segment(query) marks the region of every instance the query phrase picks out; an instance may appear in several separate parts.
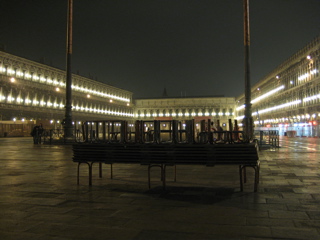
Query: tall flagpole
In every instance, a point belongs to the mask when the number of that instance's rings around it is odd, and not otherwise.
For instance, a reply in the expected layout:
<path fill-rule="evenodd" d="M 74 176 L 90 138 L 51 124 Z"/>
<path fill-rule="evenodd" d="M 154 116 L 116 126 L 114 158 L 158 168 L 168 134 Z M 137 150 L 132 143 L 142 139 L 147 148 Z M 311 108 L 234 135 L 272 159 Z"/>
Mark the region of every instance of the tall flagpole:
<path fill-rule="evenodd" d="M 250 141 L 253 140 L 253 122 L 251 106 L 251 93 L 250 72 L 250 35 L 249 14 L 249 0 L 243 0 L 244 18 L 244 39 L 245 61 L 245 112 L 245 116 L 243 120 L 243 128 L 245 135 L 246 141 Z"/>
<path fill-rule="evenodd" d="M 73 0 L 68 0 L 68 7 L 67 28 L 67 36 L 66 57 L 66 98 L 65 113 L 64 126 L 64 130 L 65 138 L 71 138 L 73 135 L 72 113 L 72 88 L 71 90 L 72 82 L 71 62 L 72 50 L 72 32 L 73 10 Z"/>

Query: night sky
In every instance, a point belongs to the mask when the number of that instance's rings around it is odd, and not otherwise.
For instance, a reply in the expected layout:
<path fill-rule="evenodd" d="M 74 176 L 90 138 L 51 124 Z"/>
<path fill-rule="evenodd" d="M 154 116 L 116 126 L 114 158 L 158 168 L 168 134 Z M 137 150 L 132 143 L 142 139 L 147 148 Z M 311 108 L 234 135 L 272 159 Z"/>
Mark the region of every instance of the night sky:
<path fill-rule="evenodd" d="M 133 92 L 134 98 L 161 97 L 165 86 L 169 97 L 183 97 L 224 95 L 232 98 L 244 93 L 243 0 L 74 0 L 72 72 Z M 252 85 L 258 81 L 320 34 L 320 0 L 250 0 L 251 43 L 251 79 Z M 66 40 L 67 0 L 0 0 L 0 45 L 8 52 L 29 59 L 63 69 L 66 64 Z"/>

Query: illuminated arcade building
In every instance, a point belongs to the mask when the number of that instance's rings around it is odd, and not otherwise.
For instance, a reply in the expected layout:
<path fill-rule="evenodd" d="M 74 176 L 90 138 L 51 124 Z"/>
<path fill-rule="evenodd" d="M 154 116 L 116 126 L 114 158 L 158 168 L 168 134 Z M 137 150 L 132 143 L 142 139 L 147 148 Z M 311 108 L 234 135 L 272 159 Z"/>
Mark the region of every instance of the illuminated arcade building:
<path fill-rule="evenodd" d="M 225 130 L 229 130 L 228 119 L 234 120 L 234 108 L 235 98 L 231 97 L 215 96 L 210 97 L 195 97 L 191 98 L 185 97 L 168 98 L 144 99 L 139 99 L 135 100 L 134 118 L 147 121 L 155 119 L 158 120 L 181 120 L 179 121 L 194 119 L 198 130 L 200 130 L 199 123 L 203 120 L 207 120 L 209 119 L 214 122 L 216 128 L 218 120 L 221 127 Z"/>
<path fill-rule="evenodd" d="M 240 126 L 244 113 L 244 94 L 236 98 L 219 96 L 201 97 L 181 97 L 171 98 L 167 97 L 148 99 L 136 99 L 133 104 L 133 92 L 117 88 L 89 78 L 73 74 L 72 79 L 72 115 L 75 126 L 81 121 L 102 120 L 126 120 L 130 122 L 137 120 L 151 121 L 156 120 L 186 120 L 193 119 L 197 122 L 209 119 L 215 122 L 219 119 L 220 124 L 225 130 L 229 129 L 228 120 L 237 119 Z M 252 113 L 255 125 L 255 130 L 279 130 L 280 135 L 293 134 L 300 136 L 320 136 L 319 122 L 320 118 L 320 90 L 319 67 L 320 37 L 318 37 L 287 60 L 252 87 Z M 65 87 L 66 76 L 65 71 L 43 64 L 32 61 L 0 51 L 0 122 L 9 121 L 20 122 L 33 120 L 50 123 L 52 128 L 61 127 L 60 122 L 65 116 Z"/>
<path fill-rule="evenodd" d="M 315 136 L 320 137 L 319 125 L 320 115 L 320 80 L 319 76 L 320 58 L 320 37 L 317 37 L 310 43 L 288 59 L 252 87 L 251 91 L 252 93 L 252 113 L 254 120 L 255 130 L 278 130 L 280 135 L 305 136 L 310 137 Z M 244 112 L 244 95 L 240 95 L 236 100 L 236 114 L 239 121 L 243 118 Z"/>
<path fill-rule="evenodd" d="M 35 120 L 53 123 L 58 127 L 65 114 L 65 101 L 66 95 L 65 91 L 66 81 L 66 76 L 65 71 L 19 57 L 0 51 L 0 98 L 1 120 L 13 120 L 17 122 Z M 87 78 L 73 74 L 72 79 L 72 107 L 74 124 L 78 123 L 78 121 L 108 119 L 130 119 L 133 117 L 132 98 L 132 92 L 121 89 Z"/>

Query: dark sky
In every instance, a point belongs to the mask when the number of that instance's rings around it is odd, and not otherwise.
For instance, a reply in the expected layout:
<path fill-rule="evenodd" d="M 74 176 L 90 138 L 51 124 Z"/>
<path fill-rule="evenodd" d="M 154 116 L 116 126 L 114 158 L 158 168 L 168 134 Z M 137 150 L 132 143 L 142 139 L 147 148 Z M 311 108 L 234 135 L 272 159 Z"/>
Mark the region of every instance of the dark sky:
<path fill-rule="evenodd" d="M 242 0 L 74 0 L 72 71 L 86 77 L 91 76 L 99 81 L 134 92 L 134 98 L 161 97 L 165 86 L 169 96 L 209 96 L 214 95 L 237 96 L 244 92 L 243 10 Z M 320 0 L 250 0 L 251 39 L 251 80 L 253 85 L 280 64 L 320 34 Z M 44 59 L 46 64 L 65 69 L 67 0 L 0 0 L 0 44 L 5 46 L 7 52 L 36 61 Z"/>

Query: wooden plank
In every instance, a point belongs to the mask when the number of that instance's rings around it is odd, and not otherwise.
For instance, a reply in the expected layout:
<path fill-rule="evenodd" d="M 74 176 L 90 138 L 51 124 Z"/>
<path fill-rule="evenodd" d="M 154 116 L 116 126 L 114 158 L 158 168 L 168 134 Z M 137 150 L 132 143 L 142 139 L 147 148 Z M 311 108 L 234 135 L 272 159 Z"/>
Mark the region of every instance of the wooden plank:
<path fill-rule="evenodd" d="M 73 161 L 93 161 L 111 163 L 131 163 L 150 164 L 154 163 L 171 164 L 202 164 L 206 165 L 210 164 L 229 164 L 254 163 L 259 159 L 257 151 L 254 145 L 236 144 L 213 145 L 207 144 L 127 144 L 103 144 L 75 144 L 73 147 L 74 152 Z"/>

